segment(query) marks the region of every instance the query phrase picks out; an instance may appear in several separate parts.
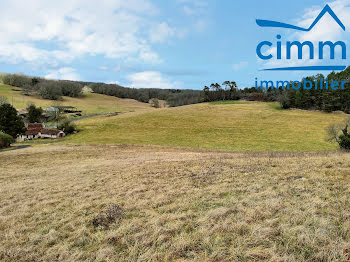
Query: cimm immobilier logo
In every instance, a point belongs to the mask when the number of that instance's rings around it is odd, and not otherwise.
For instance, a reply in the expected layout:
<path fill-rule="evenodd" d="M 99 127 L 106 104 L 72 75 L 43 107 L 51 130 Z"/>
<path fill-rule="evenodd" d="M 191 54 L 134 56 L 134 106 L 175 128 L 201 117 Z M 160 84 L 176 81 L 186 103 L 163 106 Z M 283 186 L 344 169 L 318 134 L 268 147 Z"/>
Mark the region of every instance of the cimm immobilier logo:
<path fill-rule="evenodd" d="M 308 47 L 309 53 L 308 59 L 312 60 L 317 59 L 322 60 L 325 58 L 324 51 L 329 49 L 329 57 L 332 61 L 336 58 L 336 51 L 342 51 L 337 56 L 345 62 L 347 55 L 347 48 L 345 42 L 341 41 L 334 42 L 326 40 L 327 41 L 318 41 L 318 54 L 315 54 L 315 45 L 310 41 L 306 41 L 302 42 L 298 41 L 286 41 L 285 46 L 285 51 L 286 63 L 292 59 L 292 51 L 297 49 L 297 54 L 298 60 L 303 59 L 303 49 Z M 329 5 L 326 5 L 314 21 L 308 28 L 304 28 L 297 26 L 285 23 L 267 20 L 256 19 L 257 25 L 261 27 L 278 28 L 301 31 L 306 32 L 311 31 L 322 18 L 326 14 L 328 13 L 340 27 L 344 31 L 346 30 L 345 26 L 333 11 Z M 262 51 L 268 49 L 275 45 L 270 41 L 263 41 L 258 44 L 256 49 L 256 53 L 259 58 L 265 61 L 268 61 L 274 58 L 281 61 L 282 59 L 282 37 L 279 33 L 276 37 L 276 58 L 273 54 Z M 343 70 L 347 67 L 344 65 L 324 65 L 320 66 L 313 66 L 283 67 L 262 69 L 262 71 L 323 71 L 327 70 L 332 71 L 339 70 Z M 345 83 L 334 83 L 331 87 L 335 89 L 343 88 Z M 257 88 L 257 78 L 255 82 Z"/>

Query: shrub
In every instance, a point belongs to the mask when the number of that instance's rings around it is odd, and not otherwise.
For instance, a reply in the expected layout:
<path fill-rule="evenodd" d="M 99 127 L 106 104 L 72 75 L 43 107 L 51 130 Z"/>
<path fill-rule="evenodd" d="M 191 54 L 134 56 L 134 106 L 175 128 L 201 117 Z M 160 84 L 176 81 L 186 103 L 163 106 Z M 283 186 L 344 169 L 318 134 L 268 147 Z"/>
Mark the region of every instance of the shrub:
<path fill-rule="evenodd" d="M 283 109 L 290 109 L 291 107 L 290 101 L 289 100 L 287 96 L 285 95 L 287 94 L 282 94 L 279 98 L 280 107 Z"/>
<path fill-rule="evenodd" d="M 76 130 L 76 125 L 70 121 L 70 120 L 66 118 L 67 119 L 64 119 L 59 123 L 58 128 L 59 130 L 63 130 L 65 133 L 66 134 L 71 134 L 75 132 Z"/>
<path fill-rule="evenodd" d="M 342 131 L 343 135 L 342 133 L 339 137 L 339 144 L 340 148 L 347 150 L 350 150 L 350 134 L 348 132 L 348 127 L 346 124 L 346 126 Z"/>
<path fill-rule="evenodd" d="M 119 205 L 115 204 L 112 204 L 108 206 L 105 211 L 100 212 L 93 220 L 92 223 L 95 228 L 100 227 L 107 229 L 112 223 L 116 222 L 121 219 L 123 214 L 123 210 Z"/>
<path fill-rule="evenodd" d="M 160 108 L 160 104 L 158 99 L 154 98 L 153 98 L 151 102 L 153 107 L 158 108 Z"/>
<path fill-rule="evenodd" d="M 343 124 L 339 124 L 331 125 L 328 129 L 328 140 L 330 141 L 334 141 L 338 143 L 340 148 L 345 150 L 350 151 L 350 135 L 348 131 L 349 126 L 350 122 L 350 119 Z"/>
<path fill-rule="evenodd" d="M 4 104 L 8 104 L 8 99 L 6 97 L 0 96 L 0 106 Z"/>
<path fill-rule="evenodd" d="M 0 148 L 4 148 L 8 147 L 14 142 L 14 138 L 11 136 L 0 131 Z"/>

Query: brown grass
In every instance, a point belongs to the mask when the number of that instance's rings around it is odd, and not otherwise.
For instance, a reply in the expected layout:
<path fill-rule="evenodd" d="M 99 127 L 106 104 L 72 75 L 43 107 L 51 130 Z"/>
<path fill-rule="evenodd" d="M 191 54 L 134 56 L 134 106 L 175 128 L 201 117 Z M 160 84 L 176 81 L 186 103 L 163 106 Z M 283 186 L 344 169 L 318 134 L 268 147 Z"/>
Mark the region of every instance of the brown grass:
<path fill-rule="evenodd" d="M 183 150 L 152 147 L 120 146 L 74 146 L 50 145 L 29 148 L 17 151 L 0 152 L 0 260 L 7 261 L 217 261 L 350 261 L 350 155 L 341 153 L 233 153 Z M 113 218 L 107 227 L 93 226 L 93 220 L 102 215 L 112 214 Z"/>

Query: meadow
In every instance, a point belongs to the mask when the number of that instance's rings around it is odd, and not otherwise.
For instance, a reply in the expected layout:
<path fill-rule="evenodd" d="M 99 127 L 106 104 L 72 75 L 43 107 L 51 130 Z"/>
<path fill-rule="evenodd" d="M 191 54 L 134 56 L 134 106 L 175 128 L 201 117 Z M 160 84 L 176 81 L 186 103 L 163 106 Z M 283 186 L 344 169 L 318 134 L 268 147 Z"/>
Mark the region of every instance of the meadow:
<path fill-rule="evenodd" d="M 31 147 L 15 151 L 0 152 L 0 261 L 7 261 L 281 261 L 289 262 L 312 261 L 350 261 L 350 155 L 338 152 L 328 153 L 233 153 L 145 146 L 63 145 L 56 144 Z"/>
<path fill-rule="evenodd" d="M 327 136 L 326 129 L 332 123 L 342 122 L 348 116 L 343 113 L 333 113 L 329 114 L 316 111 L 290 110 L 280 110 L 278 103 L 272 103 L 236 101 L 208 103 L 172 108 L 159 109 L 149 112 L 128 113 L 113 117 L 103 117 L 81 121 L 78 126 L 82 131 L 74 136 L 67 137 L 62 143 L 85 144 L 124 144 L 153 145 L 196 148 L 215 150 L 244 151 L 253 151 L 260 152 L 273 151 L 296 152 L 337 150 L 337 145 L 326 141 Z"/>

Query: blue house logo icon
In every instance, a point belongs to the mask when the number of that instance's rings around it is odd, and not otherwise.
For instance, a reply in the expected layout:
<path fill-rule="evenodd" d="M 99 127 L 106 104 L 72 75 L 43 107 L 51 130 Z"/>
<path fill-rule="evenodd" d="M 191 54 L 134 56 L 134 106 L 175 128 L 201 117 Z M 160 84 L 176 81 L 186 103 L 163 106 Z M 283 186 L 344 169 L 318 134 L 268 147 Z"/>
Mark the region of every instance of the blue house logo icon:
<path fill-rule="evenodd" d="M 344 25 L 333 11 L 329 5 L 327 4 L 318 16 L 314 21 L 309 28 L 303 28 L 296 26 L 284 23 L 266 20 L 262 20 L 258 19 L 256 21 L 257 24 L 262 27 L 275 27 L 282 28 L 293 29 L 301 31 L 311 31 L 314 27 L 321 19 L 327 12 L 338 24 L 345 32 L 345 27 Z"/>
<path fill-rule="evenodd" d="M 329 5 L 326 5 L 310 26 L 306 28 L 301 27 L 290 24 L 274 21 L 257 19 L 256 22 L 258 26 L 268 28 L 273 28 L 288 29 L 306 32 L 311 31 L 324 16 L 324 15 L 328 13 L 340 27 L 344 31 L 346 30 L 345 26 L 334 12 Z M 324 51 L 325 47 L 328 47 L 330 51 L 330 58 L 331 60 L 335 59 L 336 46 L 341 48 L 341 59 L 346 60 L 346 44 L 342 41 L 333 42 L 329 41 L 319 41 L 318 46 L 318 60 L 324 60 Z M 308 46 L 309 54 L 309 59 L 315 59 L 315 51 L 314 44 L 310 41 L 298 42 L 300 41 L 287 41 L 285 45 L 286 47 L 286 56 L 287 60 L 291 59 L 292 47 L 297 47 L 298 53 L 298 59 L 303 59 L 303 48 Z M 347 67 L 344 65 L 329 65 L 327 66 L 312 66 L 290 67 L 275 68 L 263 69 L 266 70 L 282 71 L 303 70 L 343 70 Z M 263 54 L 262 50 L 264 46 L 271 47 L 274 45 L 269 41 L 263 41 L 258 44 L 256 51 L 258 57 L 263 60 L 269 60 L 273 58 L 273 54 Z M 282 35 L 277 35 L 277 45 L 276 43 L 277 51 L 277 61 L 282 59 Z"/>

